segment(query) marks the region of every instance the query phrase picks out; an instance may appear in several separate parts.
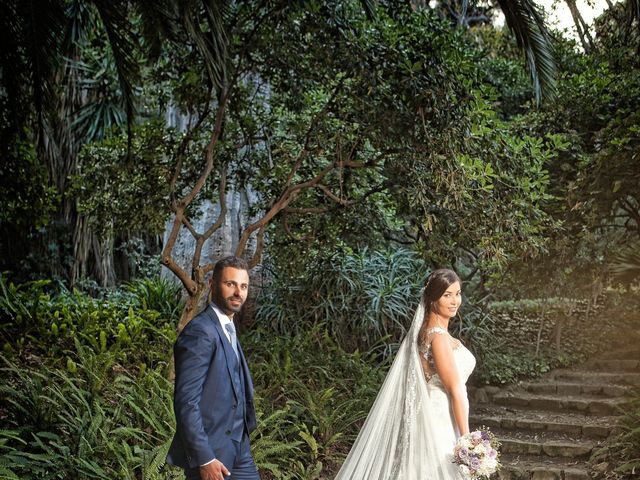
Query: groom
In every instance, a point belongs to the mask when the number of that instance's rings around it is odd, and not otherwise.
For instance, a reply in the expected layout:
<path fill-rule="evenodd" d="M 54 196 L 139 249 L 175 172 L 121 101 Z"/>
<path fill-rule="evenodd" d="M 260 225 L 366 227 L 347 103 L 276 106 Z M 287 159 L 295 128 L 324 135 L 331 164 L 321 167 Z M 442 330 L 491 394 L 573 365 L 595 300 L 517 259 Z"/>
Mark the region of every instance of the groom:
<path fill-rule="evenodd" d="M 260 480 L 249 446 L 249 432 L 257 426 L 253 400 L 253 388 L 249 370 L 235 332 L 233 317 L 241 308 L 247 297 L 249 281 L 248 266 L 244 260 L 233 256 L 224 258 L 216 263 L 210 283 L 210 303 L 204 310 L 189 322 L 178 336 L 174 349 L 176 374 L 175 378 L 174 407 L 176 419 L 176 432 L 167 457 L 167 462 L 184 468 L 187 480 L 221 480 L 230 475 L 231 480 Z"/>

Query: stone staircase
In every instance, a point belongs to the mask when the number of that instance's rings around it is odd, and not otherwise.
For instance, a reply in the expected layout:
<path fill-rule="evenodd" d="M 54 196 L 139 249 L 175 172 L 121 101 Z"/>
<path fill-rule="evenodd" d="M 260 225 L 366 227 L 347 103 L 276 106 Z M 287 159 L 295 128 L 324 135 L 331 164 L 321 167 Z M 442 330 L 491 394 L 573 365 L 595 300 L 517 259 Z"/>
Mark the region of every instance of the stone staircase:
<path fill-rule="evenodd" d="M 591 454 L 606 443 L 608 437 L 616 431 L 617 418 L 635 389 L 640 389 L 640 346 L 621 350 L 614 350 L 576 368 L 556 370 L 533 382 L 525 382 L 505 388 L 485 387 L 474 393 L 470 423 L 472 427 L 487 426 L 497 435 L 501 442 L 501 460 L 503 467 L 496 477 L 503 480 L 588 480 L 596 473 L 588 462 Z"/>

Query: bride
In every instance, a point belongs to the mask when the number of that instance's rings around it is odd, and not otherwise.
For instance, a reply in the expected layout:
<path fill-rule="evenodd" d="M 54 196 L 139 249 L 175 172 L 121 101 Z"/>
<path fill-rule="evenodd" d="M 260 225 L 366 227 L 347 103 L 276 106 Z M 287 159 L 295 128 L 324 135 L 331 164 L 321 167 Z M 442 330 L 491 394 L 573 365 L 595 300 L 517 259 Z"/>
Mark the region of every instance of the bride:
<path fill-rule="evenodd" d="M 409 330 L 398 351 L 397 355 L 362 428 L 349 454 L 334 480 L 428 480 L 435 479 L 450 480 L 463 478 L 453 460 L 453 449 L 458 437 L 469 432 L 468 415 L 469 409 L 465 384 L 475 365 L 475 359 L 469 350 L 447 332 L 449 321 L 456 313 L 461 303 L 461 281 L 454 271 L 444 269 L 432 271 L 426 282 L 421 301 Z"/>

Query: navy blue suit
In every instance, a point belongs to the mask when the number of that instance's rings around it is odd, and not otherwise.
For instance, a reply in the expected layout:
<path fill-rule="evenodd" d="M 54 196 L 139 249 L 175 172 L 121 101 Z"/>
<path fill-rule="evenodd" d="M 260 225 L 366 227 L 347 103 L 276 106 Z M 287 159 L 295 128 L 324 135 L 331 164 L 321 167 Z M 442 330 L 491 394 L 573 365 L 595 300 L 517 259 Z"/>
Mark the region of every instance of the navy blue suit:
<path fill-rule="evenodd" d="M 211 305 L 210 305 L 188 323 L 178 337 L 174 349 L 175 366 L 176 370 L 174 398 L 174 408 L 176 419 L 176 432 L 167 457 L 167 462 L 187 469 L 195 469 L 215 458 L 222 462 L 231 472 L 234 478 L 233 467 L 239 456 L 248 456 L 253 466 L 248 447 L 248 433 L 256 428 L 256 418 L 253 400 L 253 388 L 248 366 L 239 344 L 237 357 Z M 247 447 L 243 453 L 238 450 L 240 442 Z"/>

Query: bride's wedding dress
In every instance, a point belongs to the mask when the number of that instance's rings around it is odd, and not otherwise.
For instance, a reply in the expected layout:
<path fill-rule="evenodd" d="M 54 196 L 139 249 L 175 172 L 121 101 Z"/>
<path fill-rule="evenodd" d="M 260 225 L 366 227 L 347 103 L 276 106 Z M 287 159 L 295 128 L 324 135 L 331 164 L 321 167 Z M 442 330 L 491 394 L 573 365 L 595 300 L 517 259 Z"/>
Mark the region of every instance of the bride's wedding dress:
<path fill-rule="evenodd" d="M 430 329 L 427 333 L 425 343 L 418 345 L 418 336 L 424 317 L 424 307 L 422 302 L 417 310 L 410 328 L 397 353 L 396 357 L 364 424 L 348 456 L 334 480 L 455 480 L 463 478 L 453 460 L 453 448 L 459 435 L 452 414 L 448 396 L 436 372 L 426 379 L 420 360 L 421 355 L 430 363 L 430 342 L 434 335 L 446 334 L 445 329 Z M 475 357 L 460 343 L 454 349 L 454 359 L 461 382 L 465 383 L 475 366 Z"/>

